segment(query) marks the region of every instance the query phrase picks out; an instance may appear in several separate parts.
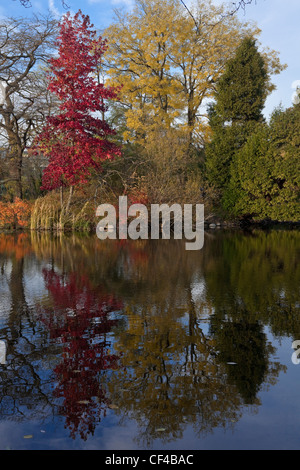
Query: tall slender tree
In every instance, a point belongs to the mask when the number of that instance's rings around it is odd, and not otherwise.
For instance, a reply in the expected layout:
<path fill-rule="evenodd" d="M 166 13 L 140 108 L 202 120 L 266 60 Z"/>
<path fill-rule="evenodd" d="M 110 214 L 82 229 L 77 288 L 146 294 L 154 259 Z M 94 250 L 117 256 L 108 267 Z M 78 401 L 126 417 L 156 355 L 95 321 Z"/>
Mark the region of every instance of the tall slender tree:
<path fill-rule="evenodd" d="M 55 116 L 49 118 L 47 123 L 36 142 L 36 149 L 45 155 L 49 157 L 49 163 L 43 174 L 42 188 L 46 190 L 66 187 L 70 187 L 70 197 L 75 185 L 88 182 L 94 172 L 99 173 L 103 161 L 120 155 L 120 148 L 109 138 L 115 133 L 103 118 L 106 108 L 106 100 L 117 98 L 117 89 L 110 87 L 106 87 L 98 81 L 98 72 L 102 58 L 107 46 L 105 40 L 98 36 L 91 23 L 89 17 L 85 15 L 80 11 L 72 17 L 69 12 L 64 16 L 60 24 L 60 32 L 57 39 L 58 55 L 50 60 L 50 67 L 49 88 L 60 100 L 59 113 Z"/>
<path fill-rule="evenodd" d="M 220 190 L 221 194 L 223 194 L 230 180 L 230 167 L 236 153 L 243 145 L 259 123 L 264 122 L 263 111 L 266 97 L 271 89 L 270 76 L 264 59 L 258 50 L 256 42 L 253 38 L 249 37 L 243 40 L 237 50 L 235 57 L 228 61 L 225 71 L 216 84 L 215 102 L 209 108 L 210 125 L 212 132 L 212 138 L 206 149 L 206 171 L 209 182 Z"/>

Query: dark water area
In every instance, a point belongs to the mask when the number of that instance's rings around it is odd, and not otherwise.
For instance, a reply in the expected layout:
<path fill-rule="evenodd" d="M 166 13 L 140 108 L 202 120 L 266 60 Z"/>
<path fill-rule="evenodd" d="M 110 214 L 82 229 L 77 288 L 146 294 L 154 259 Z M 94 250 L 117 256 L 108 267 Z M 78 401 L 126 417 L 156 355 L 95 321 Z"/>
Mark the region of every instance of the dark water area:
<path fill-rule="evenodd" d="M 300 344 L 300 232 L 295 230 L 278 230 L 228 231 L 216 230 L 205 232 L 204 247 L 198 251 L 186 251 L 184 240 L 99 240 L 96 236 L 56 235 L 32 233 L 0 234 L 0 450 L 54 450 L 91 449 L 107 450 L 300 449 L 300 367 L 297 354 Z"/>

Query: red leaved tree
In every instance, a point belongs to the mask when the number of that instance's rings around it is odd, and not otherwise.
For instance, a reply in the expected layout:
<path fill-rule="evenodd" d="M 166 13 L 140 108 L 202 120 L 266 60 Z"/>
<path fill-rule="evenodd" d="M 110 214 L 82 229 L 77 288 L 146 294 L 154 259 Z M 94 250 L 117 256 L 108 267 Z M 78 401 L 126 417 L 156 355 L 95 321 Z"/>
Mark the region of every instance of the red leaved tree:
<path fill-rule="evenodd" d="M 88 182 L 92 173 L 101 171 L 102 161 L 121 155 L 120 148 L 110 139 L 114 132 L 104 120 L 103 115 L 107 108 L 106 99 L 117 99 L 117 89 L 110 87 L 105 87 L 99 80 L 99 72 L 102 56 L 107 47 L 105 40 L 98 36 L 91 23 L 89 17 L 84 15 L 79 11 L 74 17 L 67 13 L 60 23 L 60 32 L 57 39 L 58 55 L 50 60 L 49 90 L 57 96 L 60 103 L 58 115 L 48 118 L 46 125 L 36 141 L 36 150 L 40 152 L 49 158 L 49 163 L 43 174 L 42 189 L 49 190 L 65 187 L 73 188 L 75 185 Z"/>

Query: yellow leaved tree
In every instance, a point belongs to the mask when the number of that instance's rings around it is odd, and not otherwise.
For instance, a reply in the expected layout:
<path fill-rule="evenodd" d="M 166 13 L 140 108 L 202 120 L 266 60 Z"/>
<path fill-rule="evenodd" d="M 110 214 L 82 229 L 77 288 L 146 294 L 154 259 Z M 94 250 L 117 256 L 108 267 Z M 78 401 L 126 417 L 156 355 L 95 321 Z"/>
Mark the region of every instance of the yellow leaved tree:
<path fill-rule="evenodd" d="M 114 85 L 121 85 L 121 101 L 124 107 L 127 129 L 124 137 L 144 142 L 153 129 L 175 127 L 185 129 L 194 142 L 201 143 L 207 135 L 207 124 L 205 108 L 206 100 L 212 97 L 215 82 L 223 72 L 226 61 L 233 55 L 236 47 L 246 35 L 258 35 L 259 31 L 255 26 L 240 22 L 236 16 L 225 15 L 226 6 L 216 6 L 209 0 L 198 0 L 188 11 L 179 0 L 136 0 L 132 13 L 123 13 L 117 10 L 115 21 L 105 32 L 109 46 L 106 59 L 109 66 L 107 71 L 110 83 Z"/>

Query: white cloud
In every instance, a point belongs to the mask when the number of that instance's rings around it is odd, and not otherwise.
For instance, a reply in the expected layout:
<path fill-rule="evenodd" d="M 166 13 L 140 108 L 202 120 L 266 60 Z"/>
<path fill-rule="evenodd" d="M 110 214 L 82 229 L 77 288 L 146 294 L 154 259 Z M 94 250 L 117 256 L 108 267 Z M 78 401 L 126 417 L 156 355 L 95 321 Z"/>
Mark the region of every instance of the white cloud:
<path fill-rule="evenodd" d="M 112 5 L 125 5 L 127 8 L 132 9 L 134 5 L 134 0 L 112 0 Z"/>
<path fill-rule="evenodd" d="M 112 6 L 119 5 L 123 5 L 130 9 L 134 6 L 134 0 L 111 0 L 111 2 L 110 2 Z M 88 0 L 89 5 L 93 5 L 103 3 L 106 1 L 104 0 Z"/>
<path fill-rule="evenodd" d="M 50 12 L 52 13 L 54 17 L 59 18 L 61 18 L 62 15 L 56 7 L 54 3 L 54 0 L 48 0 L 48 4 Z"/>

